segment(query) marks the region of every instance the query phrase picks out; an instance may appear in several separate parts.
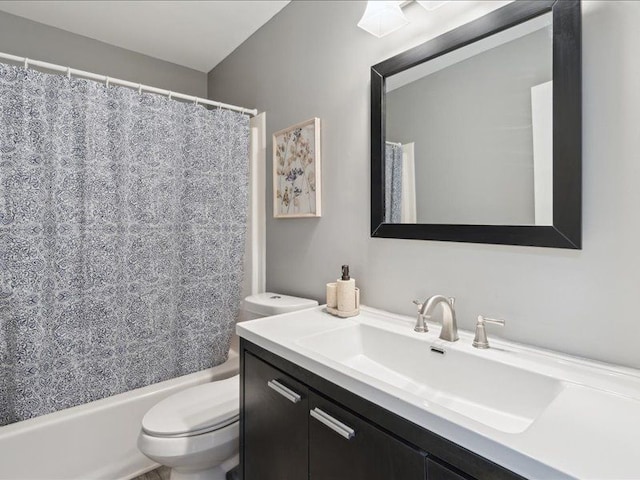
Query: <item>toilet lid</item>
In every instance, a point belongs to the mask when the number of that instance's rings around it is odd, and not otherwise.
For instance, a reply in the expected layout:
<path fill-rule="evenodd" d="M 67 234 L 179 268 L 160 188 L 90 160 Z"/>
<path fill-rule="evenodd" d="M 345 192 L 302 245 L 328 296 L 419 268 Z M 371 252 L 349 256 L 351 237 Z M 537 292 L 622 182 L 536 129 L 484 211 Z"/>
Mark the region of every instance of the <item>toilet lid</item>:
<path fill-rule="evenodd" d="M 142 427 L 146 433 L 155 436 L 187 436 L 200 434 L 221 428 L 238 420 L 239 416 L 239 375 L 227 379 L 208 383 L 189 388 L 165 398 L 149 410 L 143 418 Z"/>

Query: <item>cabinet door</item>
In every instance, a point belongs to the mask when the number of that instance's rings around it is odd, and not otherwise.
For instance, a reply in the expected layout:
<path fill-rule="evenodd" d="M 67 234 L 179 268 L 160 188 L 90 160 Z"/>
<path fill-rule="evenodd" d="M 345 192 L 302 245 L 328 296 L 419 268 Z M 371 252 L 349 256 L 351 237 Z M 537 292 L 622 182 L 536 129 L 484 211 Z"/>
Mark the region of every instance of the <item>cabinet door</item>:
<path fill-rule="evenodd" d="M 310 419 L 309 424 L 309 458 L 310 480 L 335 480 L 339 479 L 360 480 L 425 480 L 425 454 L 413 448 L 324 398 L 310 391 L 309 396 Z"/>
<path fill-rule="evenodd" d="M 241 446 L 243 454 L 244 480 L 302 480 L 308 478 L 308 397 L 307 387 L 273 367 L 246 352 L 244 359 L 244 403 L 243 416 L 244 441 Z"/>
<path fill-rule="evenodd" d="M 448 467 L 430 458 L 427 461 L 427 470 L 428 474 L 427 476 L 428 480 L 474 480 L 469 477 L 461 473 L 459 473 Z"/>

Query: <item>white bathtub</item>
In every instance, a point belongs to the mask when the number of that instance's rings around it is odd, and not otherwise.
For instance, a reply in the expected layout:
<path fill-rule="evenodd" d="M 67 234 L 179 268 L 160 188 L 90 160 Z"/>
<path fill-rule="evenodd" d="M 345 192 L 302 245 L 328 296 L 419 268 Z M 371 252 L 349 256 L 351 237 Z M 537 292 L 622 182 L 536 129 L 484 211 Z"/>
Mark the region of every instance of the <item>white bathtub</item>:
<path fill-rule="evenodd" d="M 182 389 L 216 379 L 228 378 L 238 373 L 239 361 L 237 350 L 231 349 L 228 361 L 219 366 L 82 405 L 28 420 L 0 427 L 0 480 L 102 479 L 106 480 L 129 479 L 159 466 L 138 452 L 136 444 L 142 418 L 149 408 L 165 397 Z"/>

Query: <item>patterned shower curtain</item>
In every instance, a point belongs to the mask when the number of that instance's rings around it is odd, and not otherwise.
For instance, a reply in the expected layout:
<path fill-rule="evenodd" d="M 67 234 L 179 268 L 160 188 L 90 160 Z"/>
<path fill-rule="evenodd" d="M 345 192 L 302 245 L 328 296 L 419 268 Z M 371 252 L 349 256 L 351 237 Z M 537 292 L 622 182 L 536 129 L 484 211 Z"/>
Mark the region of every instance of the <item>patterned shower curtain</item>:
<path fill-rule="evenodd" d="M 247 212 L 249 117 L 226 110 L 213 110 L 119 87 L 0 64 L 0 425 L 34 417 L 210 367 L 225 361 L 239 303 Z"/>
<path fill-rule="evenodd" d="M 385 223 L 402 223 L 401 215 L 402 209 L 402 176 L 403 150 L 401 144 L 385 143 Z"/>

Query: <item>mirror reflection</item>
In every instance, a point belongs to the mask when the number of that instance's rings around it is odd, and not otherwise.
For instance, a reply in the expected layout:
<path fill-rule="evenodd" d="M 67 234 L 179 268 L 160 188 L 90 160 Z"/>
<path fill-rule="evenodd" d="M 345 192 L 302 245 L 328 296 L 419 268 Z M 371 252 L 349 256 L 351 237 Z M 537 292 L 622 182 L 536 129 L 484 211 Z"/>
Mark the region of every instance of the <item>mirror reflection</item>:
<path fill-rule="evenodd" d="M 552 20 L 550 12 L 385 79 L 385 223 L 496 225 L 553 225 L 552 120 Z"/>

